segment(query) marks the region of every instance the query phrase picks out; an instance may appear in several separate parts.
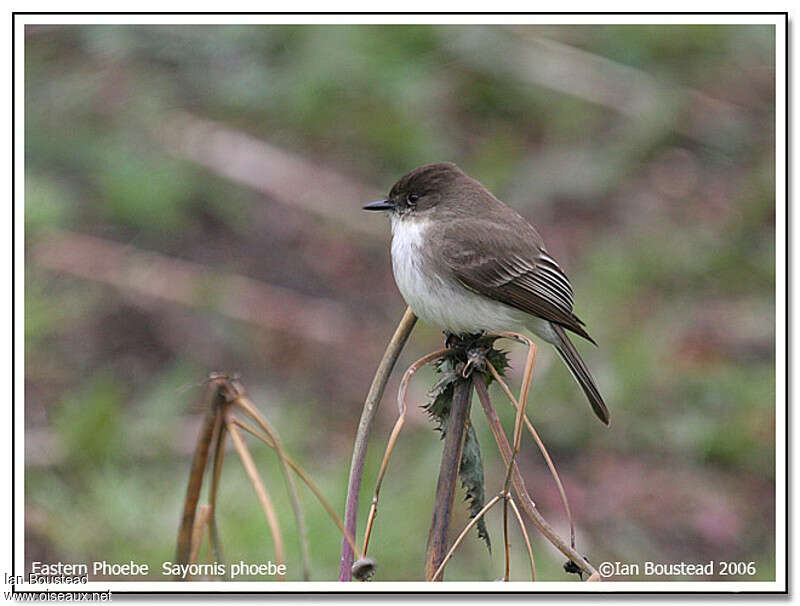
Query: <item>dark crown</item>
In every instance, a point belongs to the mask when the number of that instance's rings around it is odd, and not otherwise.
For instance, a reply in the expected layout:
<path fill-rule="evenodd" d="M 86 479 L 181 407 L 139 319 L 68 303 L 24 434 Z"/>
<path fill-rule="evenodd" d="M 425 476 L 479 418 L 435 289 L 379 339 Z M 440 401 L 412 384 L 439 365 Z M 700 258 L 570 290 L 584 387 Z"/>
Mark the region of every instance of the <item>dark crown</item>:
<path fill-rule="evenodd" d="M 402 192 L 412 192 L 422 195 L 431 191 L 440 191 L 457 179 L 466 176 L 454 163 L 442 162 L 420 166 L 402 177 L 392 188 L 389 195 L 393 197 Z"/>

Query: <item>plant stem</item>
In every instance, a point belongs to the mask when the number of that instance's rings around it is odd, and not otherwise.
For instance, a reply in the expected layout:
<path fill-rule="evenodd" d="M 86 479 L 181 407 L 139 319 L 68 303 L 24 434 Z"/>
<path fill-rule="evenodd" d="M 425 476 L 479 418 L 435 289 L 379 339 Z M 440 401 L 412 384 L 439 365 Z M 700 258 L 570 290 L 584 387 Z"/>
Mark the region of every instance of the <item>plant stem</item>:
<path fill-rule="evenodd" d="M 441 357 L 448 350 L 442 349 L 431 353 L 416 361 L 406 370 L 401 381 L 397 396 L 398 410 L 398 418 L 391 433 L 380 468 L 367 520 L 361 557 L 365 557 L 368 549 L 372 529 L 377 509 L 381 486 L 387 469 L 389 461 L 400 432 L 404 424 L 407 408 L 406 397 L 408 386 L 412 376 L 423 366 Z"/>
<path fill-rule="evenodd" d="M 212 482 L 210 489 L 209 500 L 210 508 L 209 531 L 210 541 L 213 553 L 214 560 L 223 564 L 224 560 L 219 532 L 216 520 L 217 507 L 216 506 L 220 480 L 225 451 L 224 447 L 226 438 L 226 429 L 223 420 L 223 414 L 217 415 L 217 427 L 213 461 L 212 465 L 213 469 Z M 226 566 L 225 580 L 229 580 Z"/>
<path fill-rule="evenodd" d="M 581 569 L 591 575 L 597 571 L 582 556 L 560 538 L 538 511 L 528 492 L 521 474 L 517 465 L 513 463 L 511 476 L 513 488 L 519 499 L 522 508 L 540 532 L 560 551 L 577 565 Z M 491 401 L 485 384 L 481 381 L 474 381 L 478 395 L 503 458 L 507 466 L 512 461 L 512 451 Z"/>
<path fill-rule="evenodd" d="M 312 492 L 339 530 L 344 534 L 344 526 L 337 513 L 326 499 L 321 491 L 300 466 L 286 454 L 286 461 L 290 467 L 306 485 Z M 275 445 L 271 438 L 257 429 L 235 418 L 232 423 L 237 426 L 246 431 L 263 442 L 269 447 L 274 449 Z M 357 551 L 354 539 L 345 535 L 345 538 L 354 550 Z M 358 554 L 360 558 L 362 554 Z"/>
<path fill-rule="evenodd" d="M 428 580 L 435 581 L 440 580 L 440 576 L 443 572 L 445 566 L 452 556 L 458 546 L 463 540 L 471 528 L 476 525 L 495 504 L 505 497 L 501 494 L 492 498 L 481 510 L 476 516 L 472 518 L 461 532 L 445 556 L 437 569 Z"/>
<path fill-rule="evenodd" d="M 345 511 L 345 537 L 356 537 L 358 503 L 366 455 L 372 424 L 390 374 L 416 322 L 416 317 L 408 306 L 387 348 L 377 369 L 365 401 L 355 440 L 351 463 Z M 353 550 L 348 540 L 344 537 L 342 546 L 339 581 L 348 581 L 352 579 Z"/>
<path fill-rule="evenodd" d="M 523 419 L 527 427 L 538 447 L 546 463 L 557 486 L 563 506 L 565 510 L 568 520 L 570 529 L 570 543 L 573 548 L 575 547 L 575 531 L 573 519 L 567 496 L 559 475 L 551 458 L 543 442 L 526 414 Z M 508 386 L 491 363 L 487 361 L 487 366 L 494 378 L 501 387 L 514 407 L 518 409 L 519 405 Z"/>
<path fill-rule="evenodd" d="M 308 541 L 308 532 L 304 513 L 293 475 L 287 461 L 287 456 L 277 433 L 270 425 L 244 393 L 244 388 L 240 387 L 236 392 L 236 398 L 234 402 L 242 408 L 270 437 L 274 445 L 274 449 L 277 453 L 286 483 L 291 505 L 294 513 L 298 532 L 301 556 L 303 580 L 306 581 L 310 580 L 310 551 Z"/>
<path fill-rule="evenodd" d="M 535 562 L 529 536 L 523 519 L 515 502 L 512 496 L 508 499 L 519 524 L 525 543 L 529 558 L 531 569 L 531 580 L 536 582 L 536 575 Z"/>
<path fill-rule="evenodd" d="M 508 528 L 508 512 L 510 496 L 504 488 L 503 496 L 504 494 L 503 521 L 504 542 L 505 554 L 505 566 L 504 581 L 508 582 L 510 578 L 510 546 Z"/>
<path fill-rule="evenodd" d="M 425 578 L 431 580 L 443 561 L 447 550 L 447 537 L 463 447 L 466 424 L 469 417 L 469 411 L 472 394 L 472 378 L 458 381 L 454 387 L 441 462 L 433 513 L 426 551 L 425 570 Z M 443 580 L 441 573 L 437 580 Z"/>
<path fill-rule="evenodd" d="M 203 536 L 208 524 L 211 507 L 209 504 L 202 504 L 197 509 L 192 536 L 192 544 L 189 561 L 190 564 L 196 564 L 202 543 Z"/>
<path fill-rule="evenodd" d="M 204 473 L 206 468 L 210 444 L 216 421 L 220 410 L 219 406 L 222 401 L 220 392 L 221 384 L 218 380 L 210 379 L 207 384 L 203 400 L 206 412 L 195 449 L 184 503 L 184 507 L 177 542 L 175 561 L 180 564 L 188 564 L 191 550 L 191 541 L 196 509 L 202 487 Z"/>
<path fill-rule="evenodd" d="M 284 555 L 283 542 L 277 517 L 274 507 L 262 482 L 252 458 L 230 414 L 230 410 L 224 410 L 226 426 L 245 469 L 247 475 L 255 491 L 270 528 L 275 548 L 276 563 L 279 565 L 285 563 Z M 285 575 L 279 575 L 278 580 L 285 581 Z"/>

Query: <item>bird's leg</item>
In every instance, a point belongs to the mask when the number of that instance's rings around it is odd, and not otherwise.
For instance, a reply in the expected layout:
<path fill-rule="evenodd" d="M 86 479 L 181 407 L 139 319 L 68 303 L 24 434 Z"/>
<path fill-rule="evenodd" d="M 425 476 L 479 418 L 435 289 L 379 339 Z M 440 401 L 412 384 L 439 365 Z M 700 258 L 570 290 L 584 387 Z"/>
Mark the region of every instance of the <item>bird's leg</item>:
<path fill-rule="evenodd" d="M 466 378 L 475 370 L 482 372 L 486 369 L 487 355 L 486 349 L 474 345 L 465 350 L 467 360 L 461 373 L 464 378 Z"/>
<path fill-rule="evenodd" d="M 474 369 L 481 371 L 486 368 L 487 355 L 497 337 L 493 335 L 487 335 L 486 330 L 478 333 L 464 333 L 458 334 L 448 331 L 444 331 L 445 338 L 445 346 L 455 360 L 454 365 L 463 378 L 467 378 Z"/>
<path fill-rule="evenodd" d="M 497 337 L 493 335 L 487 335 L 486 330 L 474 335 L 470 335 L 470 340 L 465 348 L 466 363 L 462 373 L 464 377 L 468 376 L 473 370 L 477 370 L 482 373 L 486 370 L 490 352 Z"/>

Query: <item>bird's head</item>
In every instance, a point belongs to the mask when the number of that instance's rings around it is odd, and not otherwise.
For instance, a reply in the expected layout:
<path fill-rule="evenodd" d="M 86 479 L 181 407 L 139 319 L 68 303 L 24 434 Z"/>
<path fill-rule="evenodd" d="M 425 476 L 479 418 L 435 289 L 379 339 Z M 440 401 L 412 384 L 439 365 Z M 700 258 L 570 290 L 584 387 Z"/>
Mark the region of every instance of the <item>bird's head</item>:
<path fill-rule="evenodd" d="M 387 198 L 365 205 L 364 210 L 391 212 L 393 218 L 417 216 L 428 216 L 436 210 L 458 204 L 458 200 L 463 200 L 464 196 L 459 194 L 459 190 L 474 185 L 480 186 L 453 163 L 445 162 L 421 166 L 405 175 L 393 185 Z"/>

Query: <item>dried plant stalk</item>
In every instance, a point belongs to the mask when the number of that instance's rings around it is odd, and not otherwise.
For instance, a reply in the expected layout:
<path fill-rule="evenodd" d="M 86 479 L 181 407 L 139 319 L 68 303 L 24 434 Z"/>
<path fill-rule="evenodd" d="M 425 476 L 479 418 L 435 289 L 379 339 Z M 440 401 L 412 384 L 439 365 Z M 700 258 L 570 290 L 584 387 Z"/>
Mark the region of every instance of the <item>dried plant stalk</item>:
<path fill-rule="evenodd" d="M 505 489 L 503 493 L 504 498 L 503 517 L 504 550 L 505 562 L 504 581 L 508 582 L 510 578 L 510 545 L 508 529 L 508 505 L 509 497 L 508 493 Z"/>
<path fill-rule="evenodd" d="M 305 517 L 293 475 L 287 462 L 287 456 L 277 434 L 263 417 L 245 394 L 243 389 L 237 385 L 237 396 L 233 403 L 238 405 L 253 418 L 270 437 L 277 452 L 287 487 L 298 530 L 303 574 L 303 580 L 310 581 L 310 558 L 307 527 Z"/>
<path fill-rule="evenodd" d="M 211 511 L 210 504 L 201 504 L 197 509 L 192 536 L 192 545 L 189 559 L 189 563 L 193 564 L 197 562 L 204 532 L 208 525 Z"/>
<path fill-rule="evenodd" d="M 343 534 L 353 550 L 359 557 L 363 557 L 357 550 L 353 537 L 346 536 L 344 525 L 335 510 L 330 504 L 319 489 L 310 478 L 296 462 L 287 455 L 286 460 L 289 466 L 308 487 L 326 511 L 332 520 Z M 241 421 L 234 419 L 234 424 L 259 439 L 271 448 L 275 447 L 270 437 Z"/>
<path fill-rule="evenodd" d="M 509 488 L 511 481 L 512 471 L 516 465 L 515 461 L 520 449 L 523 423 L 521 419 L 526 418 L 526 407 L 538 350 L 535 344 L 521 335 L 515 335 L 521 340 L 525 341 L 528 346 L 528 353 L 524 370 L 520 396 L 520 405 L 516 406 L 516 410 L 513 439 L 514 447 L 510 458 L 507 462 L 507 469 L 503 492 L 506 497 L 504 501 L 503 512 L 504 537 L 505 541 L 505 571 L 504 580 L 508 583 L 510 575 L 510 552 L 508 534 L 508 528 Z M 488 359 L 487 364 L 491 365 Z"/>
<path fill-rule="evenodd" d="M 224 562 L 223 552 L 216 519 L 216 508 L 219 485 L 224 457 L 225 452 L 224 447 L 227 434 L 222 418 L 222 414 L 217 414 L 217 428 L 213 462 L 213 468 L 212 481 L 209 499 L 210 508 L 209 531 L 210 542 L 215 561 L 220 562 Z M 224 579 L 228 580 L 227 566 L 225 569 Z"/>
<path fill-rule="evenodd" d="M 458 536 L 456 540 L 448 551 L 435 571 L 431 576 L 426 579 L 429 581 L 435 581 L 440 580 L 439 577 L 458 546 L 463 540 L 471 529 L 497 502 L 504 498 L 504 494 L 498 494 L 487 503 L 476 516 L 472 518 Z"/>
<path fill-rule="evenodd" d="M 398 417 L 389 438 L 379 472 L 367 520 L 362 551 L 362 558 L 366 555 L 377 510 L 380 491 L 390 458 L 400 432 L 404 424 L 407 407 L 406 397 L 409 384 L 412 377 L 421 367 L 442 357 L 447 350 L 442 349 L 425 356 L 411 364 L 404 374 L 399 387 L 397 399 L 398 411 Z"/>
<path fill-rule="evenodd" d="M 581 569 L 591 576 L 596 570 L 579 554 L 559 537 L 538 511 L 528 492 L 518 467 L 515 462 L 512 467 L 512 484 L 520 502 L 522 508 L 540 532 L 558 549 Z M 481 381 L 475 381 L 476 390 L 505 463 L 511 462 L 512 451 L 490 399 L 486 385 Z"/>
<path fill-rule="evenodd" d="M 279 566 L 284 563 L 284 553 L 282 537 L 276 513 L 266 490 L 261 480 L 252 458 L 228 410 L 225 410 L 225 417 L 226 425 L 247 474 L 253 486 L 268 522 L 273 539 L 276 555 L 276 564 Z M 284 580 L 285 576 L 281 575 L 278 580 Z"/>
<path fill-rule="evenodd" d="M 520 526 L 520 529 L 524 539 L 529 558 L 531 569 L 531 580 L 536 582 L 536 573 L 535 562 L 533 554 L 532 547 L 525 523 L 517 506 L 513 498 L 509 497 L 510 504 Z"/>
<path fill-rule="evenodd" d="M 554 464 L 543 442 L 526 414 L 523 419 L 529 432 L 532 436 L 540 451 L 556 484 L 568 521 L 570 529 L 570 543 L 573 548 L 575 547 L 575 531 L 573 518 L 565 490 Z M 518 411 L 519 405 L 509 387 L 491 363 L 487 361 L 487 366 L 494 378 L 502 388 L 509 400 Z"/>
<path fill-rule="evenodd" d="M 222 402 L 220 391 L 221 383 L 217 380 L 212 379 L 207 382 L 203 400 L 206 412 L 194 453 L 192 463 L 177 542 L 175 561 L 180 564 L 188 564 L 191 548 L 191 538 L 197 506 L 199 499 L 206 467 L 210 443 L 218 415 L 219 406 Z"/>
<path fill-rule="evenodd" d="M 408 306 L 391 340 L 377 369 L 365 401 L 356 436 L 351 463 L 345 509 L 345 529 L 341 555 L 339 581 L 352 581 L 352 568 L 354 551 L 346 537 L 355 537 L 357 523 L 358 501 L 363 475 L 363 471 L 372 424 L 390 374 L 416 322 L 416 317 Z"/>
<path fill-rule="evenodd" d="M 447 543 L 447 536 L 463 448 L 466 424 L 469 417 L 469 410 L 472 397 L 472 378 L 458 381 L 454 387 L 452 401 L 447 426 L 434 504 L 433 516 L 428 539 L 425 562 L 425 578 L 431 580 L 442 580 L 440 571 L 434 578 L 434 572 L 438 571 L 445 555 Z"/>
<path fill-rule="evenodd" d="M 277 515 L 247 447 L 238 430 L 239 426 L 255 435 L 278 453 L 294 511 L 301 540 L 300 546 L 303 557 L 304 579 L 308 580 L 310 569 L 305 522 L 293 474 L 297 473 L 317 497 L 344 535 L 344 525 L 319 490 L 297 464 L 289 458 L 281 444 L 278 435 L 249 399 L 241 383 L 237 379 L 221 374 L 212 374 L 208 380 L 206 394 L 207 412 L 195 450 L 177 548 L 177 556 L 185 558 L 182 563 L 195 560 L 199 552 L 204 528 L 208 527 L 210 544 L 216 561 L 222 561 L 222 553 L 216 521 L 216 510 L 226 437 L 229 433 L 259 500 L 270 528 L 275 546 L 277 564 L 284 563 L 284 548 Z M 209 445 L 214 442 L 213 457 L 213 468 L 208 504 L 197 506 L 208 461 Z M 242 423 L 233 416 L 234 406 L 244 412 L 263 429 L 263 433 Z M 356 551 L 353 537 L 348 537 L 350 546 Z M 282 574 L 278 580 L 286 580 Z"/>
<path fill-rule="evenodd" d="M 520 449 L 523 423 L 529 393 L 537 354 L 537 346 L 524 336 L 510 333 L 503 333 L 498 336 L 520 340 L 528 345 L 528 354 L 524 371 L 520 399 L 522 404 L 516 407 L 516 413 L 513 438 L 514 447 L 510 457 L 506 458 L 507 470 L 504 485 L 500 495 L 504 499 L 503 514 L 503 528 L 505 561 L 504 580 L 509 582 L 510 576 L 510 543 L 508 527 L 509 503 L 512 500 L 508 491 L 512 476 L 512 471 L 516 468 L 515 459 Z M 532 551 L 526 529 L 522 523 L 522 529 L 532 566 L 535 571 Z M 442 568 L 436 567 L 436 574 L 432 577 L 426 567 L 426 578 L 441 580 Z M 519 514 L 516 504 L 513 504 L 515 513 Z M 482 388 L 486 388 L 481 377 Z M 451 428 L 448 423 L 448 437 Z M 437 504 L 439 495 L 437 490 Z M 487 364 L 492 365 L 487 359 Z"/>
<path fill-rule="evenodd" d="M 507 473 L 504 485 L 504 491 L 508 491 L 511 479 L 512 470 L 515 464 L 515 459 L 518 454 L 521 445 L 522 427 L 522 420 L 525 416 L 528 394 L 530 389 L 535 362 L 538 350 L 535 344 L 524 336 L 513 333 L 497 333 L 503 336 L 524 342 L 528 345 L 528 352 L 525 366 L 520 394 L 520 402 L 516 409 L 513 439 L 513 450 L 510 459 L 507 463 L 508 467 Z"/>

